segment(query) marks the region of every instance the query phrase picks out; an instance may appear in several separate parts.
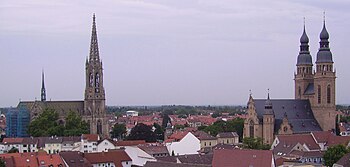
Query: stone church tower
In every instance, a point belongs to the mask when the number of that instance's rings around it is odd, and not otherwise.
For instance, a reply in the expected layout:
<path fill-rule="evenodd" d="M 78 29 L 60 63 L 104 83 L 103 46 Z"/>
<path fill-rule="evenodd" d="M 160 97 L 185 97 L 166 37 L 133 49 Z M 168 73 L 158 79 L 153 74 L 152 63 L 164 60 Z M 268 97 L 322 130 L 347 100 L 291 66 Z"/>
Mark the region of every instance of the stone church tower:
<path fill-rule="evenodd" d="M 320 46 L 319 50 L 317 54 L 316 65 L 316 71 L 313 70 L 312 58 L 309 51 L 309 44 L 308 46 L 309 39 L 306 34 L 305 25 L 303 34 L 300 39 L 300 51 L 297 60 L 297 72 L 295 75 L 295 99 L 309 99 L 313 113 L 316 119 L 324 131 L 332 130 L 335 126 L 335 112 L 336 108 L 335 99 L 335 84 L 336 74 L 333 68 L 333 61 L 332 54 L 329 47 L 329 35 L 326 28 L 325 21 L 324 21 L 322 30 L 320 34 Z"/>
<path fill-rule="evenodd" d="M 83 119 L 87 121 L 90 125 L 90 134 L 98 134 L 101 136 L 108 136 L 109 132 L 108 131 L 108 126 L 106 118 L 105 105 L 105 91 L 103 85 L 103 74 L 102 61 L 100 60 L 99 53 L 97 37 L 97 33 L 95 19 L 95 15 L 93 15 L 92 35 L 91 36 L 90 53 L 89 57 L 86 61 L 86 83 L 84 104 L 84 108 Z"/>
<path fill-rule="evenodd" d="M 264 109 L 263 120 L 263 139 L 265 144 L 272 144 L 272 143 L 274 139 L 274 131 L 275 121 L 275 117 L 273 109 L 273 106 L 269 96 L 269 94 L 268 93 L 268 97 L 265 103 Z"/>

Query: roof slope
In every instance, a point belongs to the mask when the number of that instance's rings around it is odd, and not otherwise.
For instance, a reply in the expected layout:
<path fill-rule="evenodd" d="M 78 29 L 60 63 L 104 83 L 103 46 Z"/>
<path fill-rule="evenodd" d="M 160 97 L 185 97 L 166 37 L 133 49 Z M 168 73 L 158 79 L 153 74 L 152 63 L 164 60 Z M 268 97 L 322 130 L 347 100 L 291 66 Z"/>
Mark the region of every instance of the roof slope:
<path fill-rule="evenodd" d="M 287 99 L 274 99 L 276 100 L 271 100 L 276 120 L 275 128 L 276 132 L 279 129 L 283 119 L 286 115 L 293 129 L 293 133 L 307 133 L 311 131 L 323 131 L 320 127 L 313 114 L 309 100 Z M 254 99 L 257 114 L 259 119 L 262 120 L 263 117 L 266 99 Z"/>
<path fill-rule="evenodd" d="M 221 149 L 217 150 L 214 150 L 214 154 L 212 164 L 213 167 L 233 167 L 231 166 L 240 167 L 271 167 L 271 166 L 273 162 L 273 158 L 272 151 L 268 150 L 250 150 L 230 149 Z M 227 158 L 229 157 L 235 157 L 233 158 Z"/>

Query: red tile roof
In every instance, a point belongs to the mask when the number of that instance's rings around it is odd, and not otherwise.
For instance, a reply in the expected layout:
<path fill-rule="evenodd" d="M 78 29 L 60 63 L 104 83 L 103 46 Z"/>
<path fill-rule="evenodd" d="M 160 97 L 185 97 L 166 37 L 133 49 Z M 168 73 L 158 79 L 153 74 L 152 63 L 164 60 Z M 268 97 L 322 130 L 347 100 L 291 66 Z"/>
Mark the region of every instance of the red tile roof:
<path fill-rule="evenodd" d="M 127 161 L 132 161 L 132 160 L 124 150 L 115 150 L 108 152 L 90 153 L 85 153 L 84 156 L 91 164 L 105 163 L 109 162 L 113 162 L 115 165 L 116 166 L 122 166 L 122 162 Z"/>
<path fill-rule="evenodd" d="M 89 141 L 93 141 L 91 142 L 96 141 L 97 142 L 99 140 L 99 136 L 96 134 L 82 134 L 82 138 L 85 140 Z"/>
<path fill-rule="evenodd" d="M 314 139 L 311 134 L 294 134 L 290 135 L 277 135 L 278 138 L 280 142 L 279 144 L 286 145 L 288 146 L 289 145 L 291 146 L 297 144 L 295 143 L 299 143 L 303 145 L 305 144 L 310 150 L 319 150 L 320 148 L 319 146 Z"/>
<path fill-rule="evenodd" d="M 212 163 L 212 167 L 233 167 L 231 166 L 240 167 L 247 167 L 251 166 L 256 167 L 271 167 L 271 166 L 273 162 L 273 158 L 272 151 L 268 150 L 251 150 L 229 149 L 220 149 L 218 150 L 214 150 L 213 160 Z M 227 158 L 229 157 L 235 157 L 233 158 Z"/>
<path fill-rule="evenodd" d="M 140 144 L 144 144 L 146 143 L 145 140 L 130 140 L 126 141 L 119 141 L 115 142 L 115 145 L 118 146 L 135 146 Z"/>
<path fill-rule="evenodd" d="M 63 161 L 59 155 L 57 154 L 48 154 L 45 152 L 37 152 L 33 153 L 18 153 L 4 154 L 0 154 L 0 157 L 3 158 L 8 165 L 9 166 L 15 166 L 24 167 L 28 166 L 32 167 L 41 166 L 48 166 L 50 165 L 57 166 L 61 164 L 63 166 L 61 167 L 65 167 L 65 165 Z"/>
<path fill-rule="evenodd" d="M 174 139 L 175 141 L 179 141 L 180 140 L 187 135 L 188 131 L 177 131 L 175 132 L 167 138 L 170 139 Z"/>
<path fill-rule="evenodd" d="M 23 138 L 4 138 L 2 143 L 7 144 L 21 144 L 23 142 Z"/>

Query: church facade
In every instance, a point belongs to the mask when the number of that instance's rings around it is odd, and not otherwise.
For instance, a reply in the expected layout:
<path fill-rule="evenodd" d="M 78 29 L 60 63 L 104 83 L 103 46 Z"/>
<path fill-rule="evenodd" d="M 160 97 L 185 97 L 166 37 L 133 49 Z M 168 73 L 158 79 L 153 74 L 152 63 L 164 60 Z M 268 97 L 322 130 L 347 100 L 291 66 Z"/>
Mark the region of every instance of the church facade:
<path fill-rule="evenodd" d="M 334 62 L 333 61 L 332 54 L 329 47 L 329 35 L 324 21 L 323 27 L 320 36 L 320 46 L 317 54 L 317 58 L 315 63 L 316 67 L 314 71 L 312 57 L 309 50 L 309 39 L 306 33 L 305 27 L 302 35 L 300 39 L 300 49 L 296 64 L 297 70 L 294 77 L 295 85 L 295 99 L 270 99 L 269 94 L 267 99 L 255 99 L 250 95 L 248 103 L 247 118 L 244 123 L 244 128 L 243 133 L 244 137 L 258 137 L 262 138 L 265 144 L 270 144 L 274 141 L 274 136 L 278 134 L 284 134 L 307 133 L 313 131 L 325 131 L 334 130 L 335 126 L 336 109 L 335 98 L 335 85 L 336 73 L 333 67 Z"/>
<path fill-rule="evenodd" d="M 36 118 L 46 109 L 52 109 L 59 113 L 59 122 L 64 125 L 65 121 L 65 116 L 70 112 L 77 112 L 81 116 L 83 120 L 89 123 L 90 127 L 90 134 L 98 134 L 106 137 L 109 135 L 108 122 L 105 107 L 105 90 L 103 86 L 103 72 L 102 61 L 100 60 L 98 44 L 97 36 L 97 32 L 95 19 L 95 15 L 93 15 L 92 36 L 91 34 L 90 52 L 89 56 L 86 60 L 85 66 L 86 76 L 86 82 L 85 87 L 84 100 L 80 101 L 46 101 L 46 92 L 44 80 L 44 74 L 43 72 L 42 77 L 41 100 L 29 101 L 22 101 L 17 105 L 22 107 L 25 106 L 30 112 L 31 121 Z"/>

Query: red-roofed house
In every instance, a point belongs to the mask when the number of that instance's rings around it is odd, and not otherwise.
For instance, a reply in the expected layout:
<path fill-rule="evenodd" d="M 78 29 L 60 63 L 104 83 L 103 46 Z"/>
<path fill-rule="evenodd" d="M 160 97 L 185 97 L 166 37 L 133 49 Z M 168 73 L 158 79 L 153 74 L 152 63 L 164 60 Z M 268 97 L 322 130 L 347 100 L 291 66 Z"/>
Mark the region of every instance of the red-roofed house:
<path fill-rule="evenodd" d="M 61 158 L 58 154 L 48 154 L 45 152 L 38 152 L 34 153 L 18 153 L 4 154 L 0 154 L 0 157 L 5 160 L 6 166 L 12 166 L 25 167 L 29 166 L 32 167 L 47 166 L 64 167 L 66 166 L 62 159 Z"/>
<path fill-rule="evenodd" d="M 97 144 L 100 139 L 99 135 L 95 134 L 82 134 L 81 141 L 81 150 L 79 151 L 86 153 L 98 152 L 97 151 Z"/>
<path fill-rule="evenodd" d="M 131 167 L 132 163 L 132 160 L 124 150 L 112 150 L 114 151 L 106 152 L 92 153 L 88 153 L 84 154 L 84 157 L 94 166 L 111 166 L 120 167 L 118 166 L 127 167 Z"/>
<path fill-rule="evenodd" d="M 275 167 L 275 163 L 272 151 L 268 150 L 251 150 L 231 149 L 219 149 L 214 151 L 213 159 L 212 163 L 212 167 L 233 167 L 231 166 L 238 167 Z M 228 157 L 232 157 L 233 158 L 228 158 Z"/>

